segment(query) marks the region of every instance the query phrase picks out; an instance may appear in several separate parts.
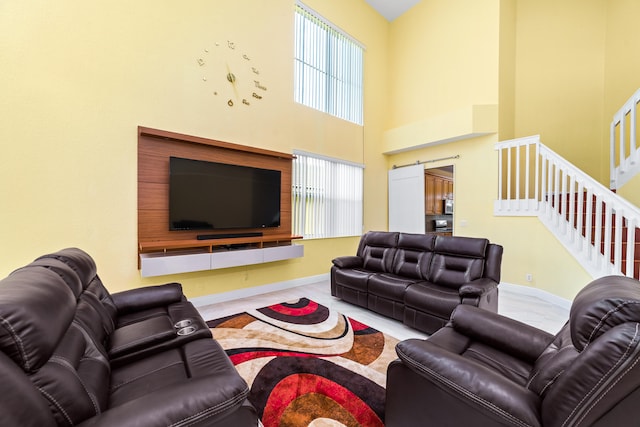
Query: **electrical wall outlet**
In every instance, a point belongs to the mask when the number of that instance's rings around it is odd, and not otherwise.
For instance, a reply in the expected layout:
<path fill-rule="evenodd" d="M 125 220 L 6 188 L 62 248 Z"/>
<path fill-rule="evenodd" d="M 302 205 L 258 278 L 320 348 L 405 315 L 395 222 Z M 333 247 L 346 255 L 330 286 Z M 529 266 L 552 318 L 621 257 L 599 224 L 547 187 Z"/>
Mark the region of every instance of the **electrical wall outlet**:
<path fill-rule="evenodd" d="M 526 281 L 528 282 L 532 282 L 533 278 L 532 280 L 532 275 L 531 273 L 527 273 L 525 276 Z"/>

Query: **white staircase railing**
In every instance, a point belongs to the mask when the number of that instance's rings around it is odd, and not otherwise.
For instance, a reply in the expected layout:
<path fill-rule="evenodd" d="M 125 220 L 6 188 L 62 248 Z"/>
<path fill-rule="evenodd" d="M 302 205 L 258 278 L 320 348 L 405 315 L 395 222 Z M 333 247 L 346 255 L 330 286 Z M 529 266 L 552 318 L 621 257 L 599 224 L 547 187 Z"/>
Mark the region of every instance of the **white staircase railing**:
<path fill-rule="evenodd" d="M 499 181 L 498 196 L 494 206 L 494 214 L 498 216 L 537 216 L 594 278 L 610 274 L 616 274 L 639 278 L 638 263 L 640 256 L 640 210 L 635 206 L 605 187 L 541 143 L 538 135 L 498 143 L 495 147 L 499 154 Z"/>
<path fill-rule="evenodd" d="M 638 89 L 626 102 L 623 106 L 614 116 L 610 126 L 610 188 L 615 190 L 619 188 L 627 182 L 636 174 L 640 172 L 640 148 L 637 143 L 637 133 L 638 129 L 637 124 L 637 109 L 640 102 L 640 89 Z"/>

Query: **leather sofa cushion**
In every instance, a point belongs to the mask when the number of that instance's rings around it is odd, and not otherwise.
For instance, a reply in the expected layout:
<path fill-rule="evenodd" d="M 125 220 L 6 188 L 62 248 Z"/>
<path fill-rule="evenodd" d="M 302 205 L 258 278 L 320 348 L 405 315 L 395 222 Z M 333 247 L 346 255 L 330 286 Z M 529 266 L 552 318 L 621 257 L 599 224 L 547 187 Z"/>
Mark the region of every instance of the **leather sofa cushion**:
<path fill-rule="evenodd" d="M 395 253 L 395 249 L 398 239 L 398 233 L 378 232 L 368 232 L 361 241 L 359 246 L 357 255 L 363 259 L 363 269 L 372 272 L 390 272 Z"/>
<path fill-rule="evenodd" d="M 552 342 L 540 355 L 536 361 L 530 373 L 527 387 L 542 396 L 544 396 L 546 392 L 574 360 L 578 354 L 571 342 L 568 324 L 561 329 Z"/>
<path fill-rule="evenodd" d="M 46 402 L 30 380 L 18 366 L 6 355 L 0 351 L 0 387 L 2 422 L 2 426 L 39 427 L 57 427 L 55 422 L 51 415 Z"/>
<path fill-rule="evenodd" d="M 410 249 L 423 252 L 425 251 L 430 252 L 434 251 L 434 248 L 436 239 L 436 235 L 430 235 L 407 233 L 399 233 L 398 237 L 397 248 Z"/>
<path fill-rule="evenodd" d="M 432 335 L 428 338 L 429 342 L 450 352 L 491 370 L 499 373 L 519 385 L 524 386 L 528 378 L 531 367 L 531 364 L 508 352 L 504 352 L 478 337 L 470 336 L 457 330 L 451 323 Z"/>
<path fill-rule="evenodd" d="M 115 369 L 112 378 L 112 393 L 108 411 L 101 415 L 100 425 L 109 426 L 121 425 L 126 421 L 127 425 L 185 425 L 217 425 L 226 414 L 236 410 L 245 402 L 249 389 L 237 372 L 224 351 L 216 341 L 207 339 L 189 342 L 180 350 L 170 350 Z M 221 421 L 220 425 L 255 425 L 255 420 L 250 424 L 242 424 L 231 421 Z"/>
<path fill-rule="evenodd" d="M 414 308 L 419 311 L 428 313 L 444 319 L 448 319 L 451 313 L 460 303 L 460 297 L 457 290 L 444 286 L 437 285 L 432 283 L 421 282 L 409 286 L 406 290 L 404 299 L 406 306 Z"/>
<path fill-rule="evenodd" d="M 554 426 L 567 425 L 616 425 L 611 423 L 596 422 L 609 411 L 612 403 L 634 394 L 637 396 L 628 400 L 626 405 L 618 409 L 623 415 L 619 418 L 628 422 L 632 419 L 630 414 L 637 410 L 638 377 L 640 379 L 640 367 L 638 356 L 640 345 L 637 322 L 628 322 L 610 328 L 569 363 L 562 373 L 546 391 L 542 404 L 541 411 L 544 425 Z M 623 425 L 637 425 L 637 418 L 634 424 L 628 423 Z"/>
<path fill-rule="evenodd" d="M 60 276 L 76 297 L 80 295 L 84 290 L 83 283 L 74 269 L 59 259 L 51 258 L 39 258 L 28 266 L 22 268 L 29 268 L 32 266 L 39 266 L 50 269 L 57 273 Z"/>
<path fill-rule="evenodd" d="M 399 234 L 397 249 L 393 263 L 393 273 L 397 275 L 409 278 L 427 280 L 427 271 L 429 270 L 432 260 L 436 237 L 435 235 L 424 235 L 404 233 Z"/>
<path fill-rule="evenodd" d="M 485 258 L 486 254 L 486 249 L 489 244 L 488 239 L 456 236 L 455 238 L 435 239 L 434 252 L 441 254 L 447 254 L 462 257 L 481 258 Z"/>
<path fill-rule="evenodd" d="M 396 247 L 399 237 L 399 233 L 391 232 L 370 231 L 365 234 L 361 240 L 357 251 L 356 255 L 364 259 L 364 251 L 367 246 L 381 247 L 388 248 L 392 248 Z"/>
<path fill-rule="evenodd" d="M 479 259 L 467 258 L 449 255 L 434 254 L 428 280 L 439 285 L 450 287 L 457 290 L 462 284 L 467 283 L 482 277 L 482 273 L 484 266 L 484 259 Z"/>
<path fill-rule="evenodd" d="M 368 291 L 370 294 L 394 301 L 403 302 L 406 290 L 408 286 L 420 279 L 413 279 L 392 274 L 381 273 L 379 274 L 375 274 L 370 277 L 368 283 Z"/>
<path fill-rule="evenodd" d="M 235 369 L 219 344 L 213 340 L 197 340 L 185 344 L 182 349 L 169 350 L 149 356 L 139 361 L 127 364 L 114 370 L 112 374 L 110 407 L 119 406 L 132 400 L 139 399 L 150 393 L 190 379 L 207 378 L 211 381 L 220 382 L 221 389 L 223 379 L 229 382 L 229 387 L 235 389 L 235 393 L 241 393 L 246 386 L 240 377 L 229 375 L 235 373 Z"/>
<path fill-rule="evenodd" d="M 76 297 L 61 277 L 55 272 L 44 267 L 36 267 L 18 269 L 0 282 L 0 349 L 11 358 L 26 372 L 32 372 L 40 368 L 49 358 L 72 322 L 76 308 Z"/>
<path fill-rule="evenodd" d="M 358 269 L 337 269 L 334 273 L 335 281 L 337 285 L 348 288 L 363 291 L 368 291 L 368 283 L 369 277 L 374 273 Z"/>
<path fill-rule="evenodd" d="M 167 384 L 176 383 L 188 379 L 188 361 L 184 360 L 178 349 L 174 349 L 149 356 L 140 361 L 124 365 L 113 371 L 111 385 L 111 406 L 118 406 L 132 400 L 138 399 L 146 394 L 160 389 Z"/>
<path fill-rule="evenodd" d="M 110 294 L 101 281 L 97 274 L 95 261 L 85 252 L 77 248 L 68 248 L 52 254 L 44 255 L 36 259 L 30 266 L 35 265 L 41 265 L 51 269 L 62 275 L 70 269 L 74 272 L 74 279 L 78 282 L 80 287 L 79 291 L 73 289 L 76 296 L 85 290 L 95 295 L 102 305 L 114 324 L 117 317 L 117 309 L 111 298 Z"/>
<path fill-rule="evenodd" d="M 367 245 L 363 252 L 363 269 L 373 272 L 385 272 L 389 271 L 393 257 L 395 253 L 395 249 L 386 247 L 371 246 Z"/>
<path fill-rule="evenodd" d="M 52 355 L 51 360 L 30 377 L 32 382 L 48 400 L 49 409 L 59 425 L 75 425 L 86 419 L 98 414 L 105 410 L 109 399 L 109 380 L 110 368 L 108 360 L 101 347 L 87 337 L 86 332 L 74 322 L 69 329 Z"/>
<path fill-rule="evenodd" d="M 107 339 L 107 331 L 103 328 L 101 304 L 93 294 L 83 293 L 78 301 L 74 319 L 51 353 L 49 359 L 30 378 L 48 402 L 50 410 L 59 425 L 74 425 L 105 410 L 109 400 L 109 378 L 111 370 L 104 346 Z M 69 291 L 61 287 L 57 287 L 58 292 Z"/>
<path fill-rule="evenodd" d="M 393 273 L 410 279 L 423 280 L 427 279 L 427 271 L 430 265 L 433 256 L 433 252 L 422 252 L 415 250 L 403 248 L 397 249 L 393 263 Z"/>
<path fill-rule="evenodd" d="M 403 364 L 417 375 L 427 380 L 426 387 L 414 386 L 409 392 L 414 395 L 419 393 L 421 404 L 433 407 L 435 401 L 440 405 L 434 417 L 437 425 L 464 426 L 540 426 L 538 411 L 539 400 L 537 395 L 516 383 L 507 380 L 490 367 L 462 355 L 453 353 L 430 340 L 408 339 L 399 343 L 396 347 L 396 351 Z M 463 405 L 443 405 L 440 393 L 450 396 L 459 397 L 463 400 Z M 485 407 L 492 416 L 483 419 Z M 462 411 L 459 417 L 456 411 Z"/>
<path fill-rule="evenodd" d="M 479 278 L 483 277 L 486 252 L 489 242 L 487 239 L 477 238 L 457 237 L 446 239 L 436 239 L 434 246 L 434 254 L 428 276 L 428 281 L 444 286 L 448 286 L 457 289 L 464 283 L 468 283 Z"/>
<path fill-rule="evenodd" d="M 50 254 L 44 255 L 36 259 L 35 262 L 42 261 L 48 259 L 55 259 L 61 261 L 75 271 L 76 275 L 80 278 L 81 282 L 86 285 L 97 275 L 97 267 L 94 260 L 83 251 L 77 248 L 68 248 L 61 251 Z"/>
<path fill-rule="evenodd" d="M 570 310 L 571 334 L 573 344 L 578 351 L 582 351 L 588 344 L 610 329 L 623 323 L 636 321 L 640 316 L 640 301 L 634 279 L 622 276 L 608 276 L 594 280 L 590 285 L 579 292 L 575 298 Z"/>
<path fill-rule="evenodd" d="M 473 342 L 461 355 L 467 359 L 475 361 L 480 365 L 486 366 L 516 384 L 524 386 L 529 378 L 531 365 L 520 359 L 493 347 L 480 342 Z"/>

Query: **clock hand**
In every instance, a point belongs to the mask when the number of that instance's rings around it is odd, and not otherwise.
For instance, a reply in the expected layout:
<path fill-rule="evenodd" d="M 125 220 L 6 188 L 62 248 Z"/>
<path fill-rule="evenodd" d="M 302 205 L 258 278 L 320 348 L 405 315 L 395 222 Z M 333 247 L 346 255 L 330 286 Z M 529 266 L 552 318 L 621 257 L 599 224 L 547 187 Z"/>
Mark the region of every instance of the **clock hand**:
<path fill-rule="evenodd" d="M 238 99 L 238 92 L 236 84 L 236 76 L 232 73 L 228 64 L 226 64 L 227 70 L 227 80 L 232 84 L 234 91 L 236 99 Z"/>

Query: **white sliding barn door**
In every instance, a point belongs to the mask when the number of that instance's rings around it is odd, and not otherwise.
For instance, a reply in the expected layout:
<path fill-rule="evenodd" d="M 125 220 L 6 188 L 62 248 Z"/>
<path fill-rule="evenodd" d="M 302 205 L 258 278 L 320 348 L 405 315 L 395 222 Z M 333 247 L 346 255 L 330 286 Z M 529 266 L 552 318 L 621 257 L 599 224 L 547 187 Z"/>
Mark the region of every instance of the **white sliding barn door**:
<path fill-rule="evenodd" d="M 389 202 L 388 211 L 389 231 L 397 231 L 415 233 L 425 233 L 425 204 L 424 167 L 421 163 L 416 165 L 408 166 L 389 170 L 388 175 L 388 198 Z"/>

